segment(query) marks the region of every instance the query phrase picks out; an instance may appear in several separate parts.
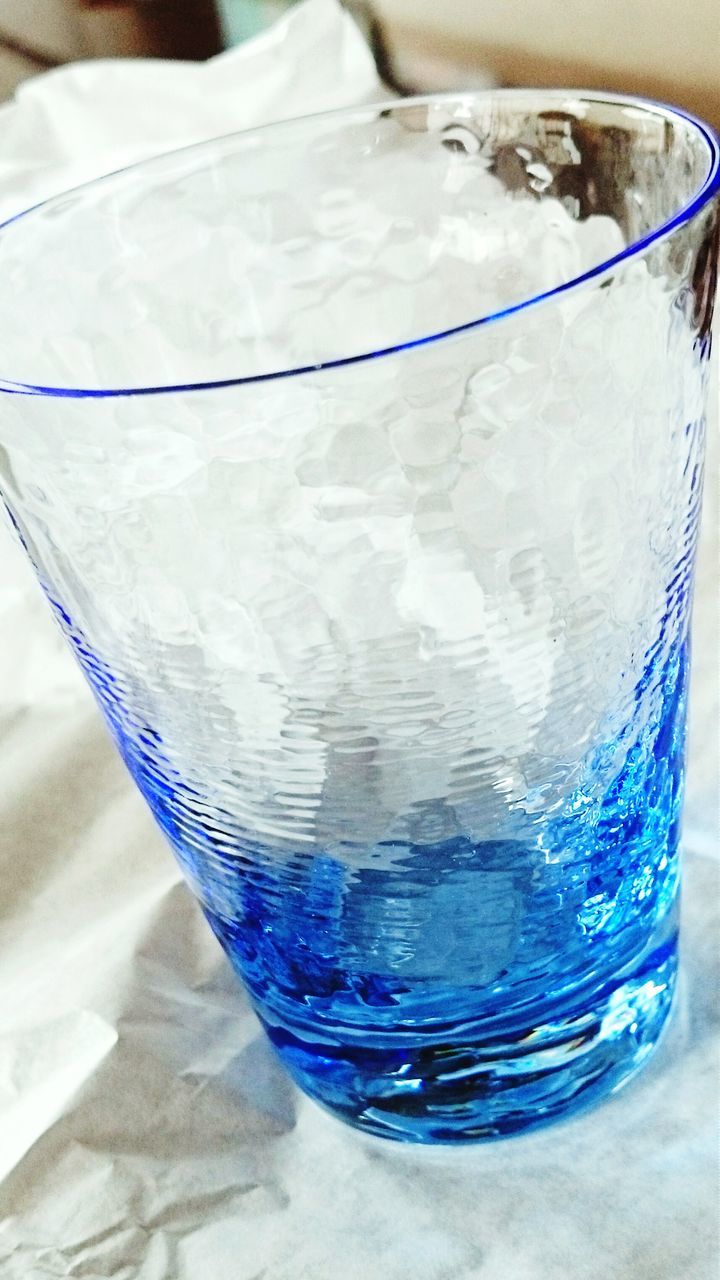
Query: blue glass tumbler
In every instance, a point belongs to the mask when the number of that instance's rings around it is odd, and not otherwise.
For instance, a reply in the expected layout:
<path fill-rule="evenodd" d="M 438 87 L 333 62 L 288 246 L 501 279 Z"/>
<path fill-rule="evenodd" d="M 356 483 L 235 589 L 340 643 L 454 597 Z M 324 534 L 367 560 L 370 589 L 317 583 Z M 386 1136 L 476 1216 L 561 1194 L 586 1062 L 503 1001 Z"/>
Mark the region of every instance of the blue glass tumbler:
<path fill-rule="evenodd" d="M 512 91 L 403 101 L 322 115 L 211 141 L 116 173 L 29 210 L 0 229 L 0 482 L 8 512 L 120 750 L 287 1069 L 306 1092 L 341 1118 L 378 1135 L 419 1142 L 490 1138 L 534 1126 L 620 1087 L 650 1055 L 670 1011 L 677 964 L 678 868 L 693 563 L 701 492 L 705 390 L 717 256 L 718 141 L 700 121 L 652 102 L 580 93 Z"/>

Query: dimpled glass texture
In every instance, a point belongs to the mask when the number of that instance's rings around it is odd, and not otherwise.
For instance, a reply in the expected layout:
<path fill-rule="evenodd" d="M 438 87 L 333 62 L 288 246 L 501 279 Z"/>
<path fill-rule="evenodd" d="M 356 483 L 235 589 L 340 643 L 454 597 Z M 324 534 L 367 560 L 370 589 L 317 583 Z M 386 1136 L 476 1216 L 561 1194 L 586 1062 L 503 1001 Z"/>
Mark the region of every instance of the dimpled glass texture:
<path fill-rule="evenodd" d="M 565 93 L 499 92 L 362 107 L 227 137 L 136 166 L 50 201 L 0 230 L 0 481 L 9 513 L 119 748 L 288 1071 L 307 1093 L 344 1120 L 382 1136 L 419 1142 L 489 1138 L 529 1128 L 617 1089 L 651 1054 L 671 1008 L 677 961 L 678 867 L 693 562 L 701 494 L 705 389 L 716 259 L 717 142 L 701 123 L 650 102 Z"/>

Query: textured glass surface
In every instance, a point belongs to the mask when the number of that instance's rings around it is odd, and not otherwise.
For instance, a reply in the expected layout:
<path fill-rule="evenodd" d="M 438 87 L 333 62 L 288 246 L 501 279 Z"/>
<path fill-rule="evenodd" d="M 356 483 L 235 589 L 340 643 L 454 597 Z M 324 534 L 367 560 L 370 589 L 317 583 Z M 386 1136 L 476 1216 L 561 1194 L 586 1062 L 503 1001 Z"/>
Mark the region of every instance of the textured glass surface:
<path fill-rule="evenodd" d="M 345 1119 L 386 1136 L 421 1141 L 494 1136 L 534 1125 L 618 1086 L 649 1056 L 669 1011 L 676 967 L 678 862 L 692 569 L 701 492 L 705 382 L 716 259 L 717 146 L 699 123 L 652 104 L 553 94 L 503 93 L 357 109 L 233 136 L 130 169 L 27 213 L 0 231 L 0 478 L 8 509 L 123 754 L 286 1065 L 305 1090 Z"/>

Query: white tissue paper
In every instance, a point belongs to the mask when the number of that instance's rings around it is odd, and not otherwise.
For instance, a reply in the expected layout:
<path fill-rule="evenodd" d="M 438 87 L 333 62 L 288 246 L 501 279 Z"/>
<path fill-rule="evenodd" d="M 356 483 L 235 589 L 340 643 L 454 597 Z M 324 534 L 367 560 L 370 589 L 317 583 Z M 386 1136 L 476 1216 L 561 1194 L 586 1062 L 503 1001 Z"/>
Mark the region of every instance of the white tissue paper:
<path fill-rule="evenodd" d="M 109 741 L 85 684 L 54 627 L 29 567 L 5 530 L 0 529 L 0 1277 L 4 1280 L 117 1277 L 121 1280 L 417 1280 L 597 1278 L 705 1276 L 712 1257 L 715 1079 L 719 1040 L 712 1027 L 712 927 L 718 899 L 713 826 L 717 736 L 714 512 L 706 513 L 696 612 L 693 753 L 686 818 L 687 869 L 684 1002 L 661 1055 L 637 1083 L 602 1109 L 541 1134 L 469 1152 L 405 1151 L 356 1136 L 299 1098 L 275 1060 L 172 858 Z M 13 102 L 0 109 L 0 217 L 99 174 L 173 147 L 268 121 L 385 96 L 359 31 L 336 0 L 307 0 L 265 34 L 203 65 L 137 61 L 89 62 L 52 72 L 22 86 Z"/>

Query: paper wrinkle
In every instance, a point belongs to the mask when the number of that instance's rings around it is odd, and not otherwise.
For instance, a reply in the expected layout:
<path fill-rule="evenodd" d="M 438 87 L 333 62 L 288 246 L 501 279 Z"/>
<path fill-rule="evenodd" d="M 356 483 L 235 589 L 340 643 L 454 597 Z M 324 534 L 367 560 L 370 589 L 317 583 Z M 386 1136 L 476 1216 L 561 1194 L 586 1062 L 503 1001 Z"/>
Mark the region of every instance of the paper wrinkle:
<path fill-rule="evenodd" d="M 0 216 L 7 217 L 54 193 L 140 159 L 201 140 L 272 121 L 384 97 L 379 87 L 373 60 L 349 14 L 334 0 L 305 0 L 273 28 L 241 46 L 200 64 L 146 59 L 89 61 L 59 68 L 20 85 L 13 102 L 0 108 Z"/>
<path fill-rule="evenodd" d="M 99 722 L 93 703 L 19 550 L 0 528 L 0 1277 L 4 1280 L 336 1280 L 507 1280 L 604 1279 L 667 1280 L 710 1273 L 715 1247 L 716 1145 L 712 1123 L 718 1066 L 716 917 L 719 895 L 712 735 L 717 736 L 716 521 L 706 519 L 696 606 L 694 725 L 686 831 L 689 848 L 685 910 L 686 1017 L 675 1024 L 657 1062 L 618 1098 L 584 1117 L 536 1135 L 471 1151 L 405 1151 L 354 1135 L 298 1097 L 273 1056 L 254 1015 Z M 306 0 L 270 32 L 203 65 L 139 62 L 80 63 L 28 82 L 0 113 L 0 213 L 6 216 L 62 188 L 168 147 L 276 118 L 381 97 L 371 57 L 351 20 L 334 0 Z"/>

